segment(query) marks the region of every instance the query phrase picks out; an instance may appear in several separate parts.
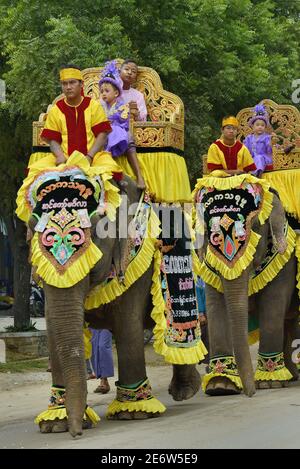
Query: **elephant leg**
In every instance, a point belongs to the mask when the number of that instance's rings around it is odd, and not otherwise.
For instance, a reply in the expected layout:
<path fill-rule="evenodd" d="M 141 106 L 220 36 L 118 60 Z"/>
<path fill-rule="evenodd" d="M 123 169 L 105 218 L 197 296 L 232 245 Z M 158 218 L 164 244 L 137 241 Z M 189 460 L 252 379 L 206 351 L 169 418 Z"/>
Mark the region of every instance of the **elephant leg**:
<path fill-rule="evenodd" d="M 52 383 L 59 386 L 65 386 L 64 378 L 60 360 L 57 351 L 54 332 L 55 330 L 53 323 L 52 325 L 51 315 L 49 314 L 48 307 L 47 298 L 45 298 L 45 314 L 47 330 L 48 346 L 50 363 L 51 365 Z"/>
<path fill-rule="evenodd" d="M 173 376 L 171 382 L 169 386 L 168 391 L 172 396 L 175 401 L 180 401 L 189 399 L 195 395 L 199 391 L 201 382 L 200 374 L 198 372 L 195 365 L 173 365 Z"/>
<path fill-rule="evenodd" d="M 209 395 L 222 395 L 239 394 L 241 387 L 240 379 L 237 382 L 237 372 L 233 357 L 233 348 L 230 324 L 223 295 L 207 284 L 206 287 L 206 303 L 208 322 L 209 346 L 210 363 L 209 368 L 210 372 L 204 377 L 202 385 L 204 392 Z M 230 367 L 236 370 L 234 375 L 227 365 L 231 362 Z"/>
<path fill-rule="evenodd" d="M 300 338 L 300 334 L 299 321 L 298 314 L 296 317 L 287 319 L 285 320 L 284 337 L 284 359 L 285 365 L 289 371 L 292 375 L 292 381 L 297 381 L 299 376 L 299 369 L 297 365 L 293 360 L 293 353 L 295 349 L 295 343 L 292 342 L 296 339 L 297 340 L 296 344 L 299 349 Z M 299 356 L 294 357 L 299 359 Z"/>
<path fill-rule="evenodd" d="M 284 340 L 284 356 L 285 364 L 288 369 L 292 375 L 295 382 L 298 378 L 300 368 L 300 364 L 298 361 L 300 358 L 299 348 L 300 340 L 299 310 L 299 301 L 298 292 L 295 288 L 290 307 L 285 319 Z"/>
<path fill-rule="evenodd" d="M 52 379 L 52 383 L 54 386 L 65 387 L 62 369 L 61 365 L 57 351 L 54 334 L 54 329 L 51 323 L 51 315 L 49 315 L 47 300 L 45 297 L 45 315 L 47 327 L 47 333 L 48 343 L 49 355 L 51 366 Z M 57 419 L 51 420 L 43 420 L 39 422 L 39 425 L 41 433 L 57 433 L 64 432 L 68 431 L 68 427 L 67 418 L 61 420 Z"/>
<path fill-rule="evenodd" d="M 86 366 L 84 354 L 83 327 L 83 304 L 88 286 L 88 277 L 74 286 L 67 289 L 59 289 L 48 285 L 44 286 L 47 308 L 47 327 L 49 336 L 50 354 L 53 370 L 53 379 L 63 382 L 53 382 L 51 399 L 54 403 L 54 409 L 50 408 L 48 412 L 54 412 L 57 406 L 67 414 L 67 426 L 70 433 L 74 437 L 82 434 L 82 424 L 85 413 L 87 392 L 86 379 Z M 64 431 L 66 427 L 60 414 L 59 422 L 48 415 L 44 417 L 42 412 L 35 421 L 43 426 L 43 432 Z"/>
<path fill-rule="evenodd" d="M 288 382 L 292 377 L 285 365 L 283 352 L 284 344 L 284 322 L 286 313 L 289 308 L 295 285 L 291 279 L 295 277 L 295 263 L 293 257 L 281 271 L 272 282 L 267 285 L 257 296 L 257 307 L 259 312 L 260 338 L 258 362 L 257 368 L 255 374 L 256 387 L 265 389 L 269 388 L 286 386 Z"/>
<path fill-rule="evenodd" d="M 112 304 L 113 324 L 113 332 L 116 343 L 118 359 L 118 366 L 117 399 L 108 407 L 107 416 L 110 419 L 126 420 L 133 419 L 142 419 L 155 417 L 165 410 L 164 406 L 156 399 L 152 396 L 152 392 L 150 384 L 146 374 L 144 347 L 144 321 L 146 313 L 150 306 L 150 292 L 152 280 L 152 269 L 149 269 L 138 281 L 133 284 L 131 288 Z M 148 401 L 146 397 L 138 398 L 138 395 L 148 396 Z"/>

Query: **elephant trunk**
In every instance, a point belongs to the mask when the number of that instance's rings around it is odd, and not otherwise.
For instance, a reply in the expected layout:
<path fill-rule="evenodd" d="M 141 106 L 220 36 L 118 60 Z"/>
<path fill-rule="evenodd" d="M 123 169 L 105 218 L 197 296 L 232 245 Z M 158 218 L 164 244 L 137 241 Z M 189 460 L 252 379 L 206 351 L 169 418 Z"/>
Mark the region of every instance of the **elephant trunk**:
<path fill-rule="evenodd" d="M 250 397 L 255 393 L 255 388 L 253 368 L 248 343 L 248 268 L 238 279 L 232 280 L 223 280 L 223 285 L 227 312 L 229 316 L 231 324 L 233 345 L 238 370 L 243 386 L 245 394 Z"/>
<path fill-rule="evenodd" d="M 60 363 L 60 367 L 63 371 L 63 383 L 52 383 L 65 386 L 66 392 L 66 399 L 65 403 L 68 417 L 69 432 L 74 436 L 82 434 L 82 421 L 85 409 L 87 396 L 86 373 L 86 367 L 84 351 L 83 328 L 84 319 L 83 314 L 84 310 L 83 305 L 85 294 L 84 282 L 79 282 L 82 283 L 67 289 L 60 289 L 49 286 L 45 286 L 45 292 L 47 304 L 47 327 L 53 339 L 53 343 L 56 349 L 56 355 Z M 55 363 L 53 363 L 51 368 L 55 368 Z"/>

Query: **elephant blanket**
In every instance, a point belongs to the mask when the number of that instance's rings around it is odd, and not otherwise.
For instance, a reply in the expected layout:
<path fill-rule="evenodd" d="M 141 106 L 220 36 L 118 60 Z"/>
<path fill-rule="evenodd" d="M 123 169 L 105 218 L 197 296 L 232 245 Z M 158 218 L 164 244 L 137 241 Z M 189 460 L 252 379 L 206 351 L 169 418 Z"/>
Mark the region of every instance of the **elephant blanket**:
<path fill-rule="evenodd" d="M 119 190 L 109 182 L 112 177 L 113 167 L 109 169 L 102 166 L 96 166 L 91 167 L 84 156 L 78 152 L 73 152 L 66 164 L 55 166 L 50 155 L 32 166 L 18 193 L 16 214 L 24 221 L 28 222 L 31 216 L 36 218 L 35 232 L 32 236 L 31 243 L 31 261 L 36 270 L 36 274 L 45 282 L 58 288 L 69 288 L 84 278 L 101 258 L 102 254 L 100 250 L 91 239 L 91 216 L 96 212 L 107 215 L 110 219 L 114 219 L 117 208 L 120 204 Z"/>
<path fill-rule="evenodd" d="M 236 278 L 247 268 L 253 258 L 260 236 L 251 229 L 251 219 L 257 215 L 260 223 L 264 223 L 271 213 L 273 194 L 270 190 L 269 183 L 263 179 L 258 179 L 249 174 L 243 174 L 238 176 L 228 177 L 220 177 L 208 176 L 198 180 L 196 187 L 193 193 L 196 206 L 196 230 L 203 233 L 204 221 L 207 227 L 209 243 L 202 264 L 197 263 L 197 273 L 208 283 L 219 291 L 223 292 L 220 274 L 230 281 Z M 263 261 L 253 274 L 249 283 L 249 296 L 257 292 L 273 279 L 288 261 L 295 248 L 295 234 L 286 222 L 284 231 L 287 242 L 287 250 L 281 255 L 274 245 L 271 236 L 268 245 L 268 250 Z"/>
<path fill-rule="evenodd" d="M 87 311 L 109 303 L 126 291 L 151 265 L 154 258 L 154 268 L 151 291 L 153 307 L 151 315 L 155 323 L 154 332 L 154 350 L 163 356 L 167 362 L 175 364 L 193 364 L 203 360 L 207 351 L 201 339 L 200 321 L 195 291 L 194 270 L 194 257 L 191 252 L 190 239 L 185 233 L 189 233 L 185 217 L 181 211 L 181 217 L 185 226 L 182 237 L 162 240 L 160 236 L 160 222 L 155 210 L 147 194 L 140 201 L 130 229 L 131 235 L 128 241 L 125 276 L 123 282 L 119 282 L 113 268 L 108 278 L 101 284 L 93 288 L 86 299 L 85 306 Z"/>

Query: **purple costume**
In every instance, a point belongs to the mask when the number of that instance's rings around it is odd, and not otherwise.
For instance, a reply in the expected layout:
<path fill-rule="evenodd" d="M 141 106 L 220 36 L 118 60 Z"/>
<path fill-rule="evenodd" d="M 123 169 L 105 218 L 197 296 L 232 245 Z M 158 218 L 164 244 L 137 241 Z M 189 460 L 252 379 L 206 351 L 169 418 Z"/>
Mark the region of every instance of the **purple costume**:
<path fill-rule="evenodd" d="M 128 149 L 130 140 L 129 127 L 129 106 L 119 99 L 109 108 L 106 103 L 102 101 L 101 103 L 105 110 L 108 118 L 112 127 L 112 131 L 108 134 L 108 138 L 105 150 L 111 153 L 113 157 L 117 157 L 123 155 Z"/>
<path fill-rule="evenodd" d="M 256 135 L 252 134 L 247 135 L 243 143 L 249 150 L 252 156 L 256 166 L 257 170 L 253 172 L 255 174 L 260 173 L 266 170 L 273 170 L 272 148 L 271 141 L 271 134 L 264 133 L 260 135 Z"/>
<path fill-rule="evenodd" d="M 92 345 L 92 355 L 91 359 L 96 378 L 109 377 L 114 376 L 114 371 L 112 351 L 112 334 L 109 330 L 105 329 L 100 329 L 98 330 L 90 328 L 92 332 L 92 337 L 91 341 Z"/>

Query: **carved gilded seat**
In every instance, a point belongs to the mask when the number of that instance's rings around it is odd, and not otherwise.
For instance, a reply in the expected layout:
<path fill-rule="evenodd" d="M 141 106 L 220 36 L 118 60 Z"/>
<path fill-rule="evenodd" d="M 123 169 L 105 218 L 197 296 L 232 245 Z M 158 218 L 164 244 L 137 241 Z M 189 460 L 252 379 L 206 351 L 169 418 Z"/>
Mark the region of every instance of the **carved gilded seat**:
<path fill-rule="evenodd" d="M 176 95 L 164 90 L 159 76 L 154 69 L 147 67 L 138 67 L 138 72 L 136 88 L 144 94 L 146 102 L 148 114 L 147 122 L 132 122 L 131 124 L 136 146 L 142 148 L 162 148 L 171 147 L 182 152 L 184 148 L 184 108 L 182 100 Z M 82 71 L 84 79 L 84 94 L 99 101 L 99 89 L 98 85 L 100 73 L 103 67 L 95 67 L 93 68 L 88 68 Z M 33 122 L 33 147 L 48 146 L 40 137 L 48 113 L 41 113 L 38 121 Z M 64 95 L 59 95 L 47 109 L 47 111 L 59 99 Z M 120 66 L 123 60 L 117 60 Z"/>
<path fill-rule="evenodd" d="M 272 137 L 273 155 L 273 162 L 274 170 L 293 169 L 300 168 L 300 113 L 297 108 L 291 105 L 280 105 L 269 99 L 265 99 L 260 102 L 264 104 L 269 114 L 271 127 L 267 130 L 277 135 Z M 249 124 L 249 120 L 252 114 L 252 108 L 248 107 L 241 110 L 236 116 L 240 124 L 238 138 L 241 142 L 251 131 Z M 284 150 L 291 144 L 296 145 L 289 154 L 285 154 Z"/>

